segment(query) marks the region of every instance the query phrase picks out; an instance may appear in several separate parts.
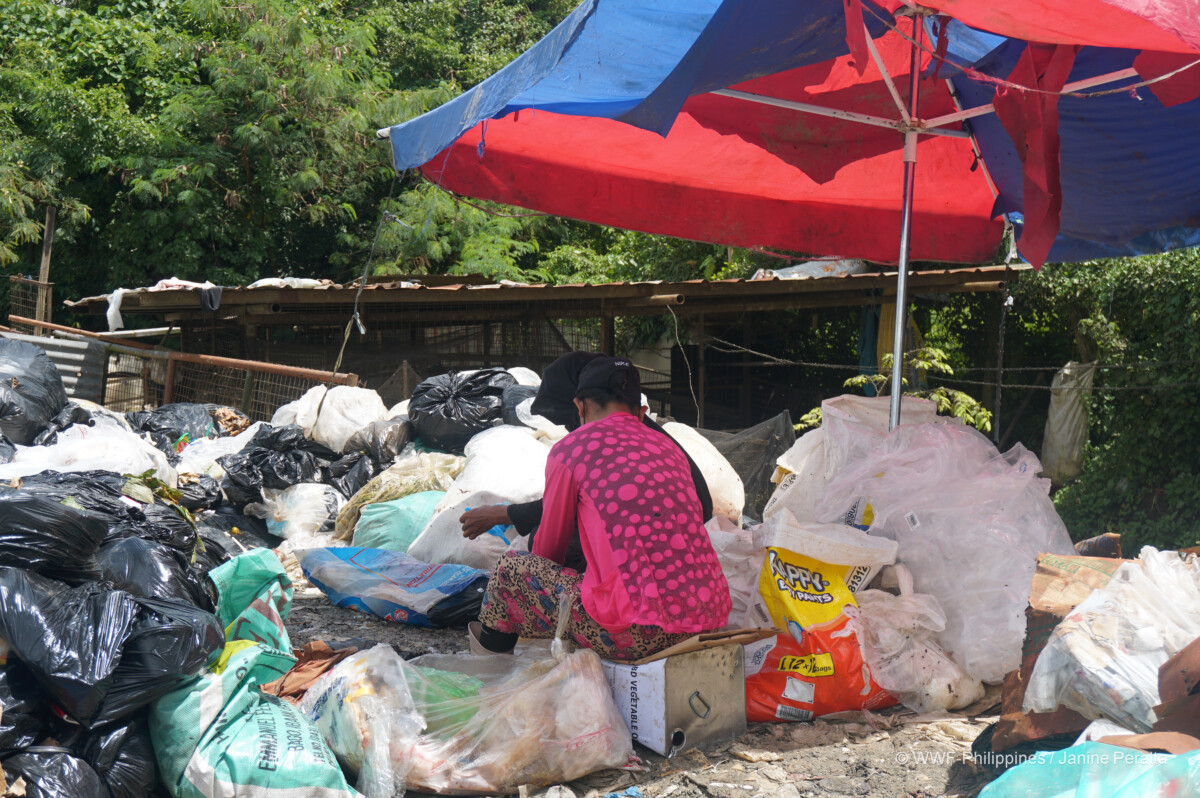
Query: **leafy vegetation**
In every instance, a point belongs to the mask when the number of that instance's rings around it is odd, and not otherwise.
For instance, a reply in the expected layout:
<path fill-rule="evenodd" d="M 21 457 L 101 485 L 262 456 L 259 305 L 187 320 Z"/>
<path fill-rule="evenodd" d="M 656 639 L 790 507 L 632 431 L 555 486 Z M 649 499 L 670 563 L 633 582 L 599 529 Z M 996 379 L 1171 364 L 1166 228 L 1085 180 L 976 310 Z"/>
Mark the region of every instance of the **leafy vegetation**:
<path fill-rule="evenodd" d="M 957 418 L 983 432 L 991 432 L 992 414 L 980 402 L 967 393 L 944 386 L 909 389 L 909 377 L 901 376 L 903 395 L 926 399 L 935 403 L 939 414 Z M 921 347 L 904 353 L 902 374 L 930 374 L 953 375 L 954 369 L 949 364 L 946 352 L 935 347 Z M 846 380 L 843 384 L 845 388 L 854 391 L 861 391 L 869 386 L 876 396 L 890 395 L 891 390 L 893 355 L 889 353 L 882 356 L 883 372 L 874 374 L 861 374 Z M 796 430 L 802 432 L 821 425 L 821 410 L 818 406 L 802 416 L 796 426 Z"/>
<path fill-rule="evenodd" d="M 593 226 L 480 202 L 467 205 L 411 174 L 396 178 L 374 129 L 410 118 L 482 80 L 534 42 L 569 12 L 574 0 L 116 0 L 0 0 L 0 266 L 8 275 L 35 271 L 46 206 L 57 208 L 53 277 L 59 297 L 88 295 L 174 276 L 239 285 L 263 276 L 315 276 L 346 280 L 358 276 L 378 229 L 374 268 L 377 273 L 480 273 L 496 279 L 558 283 L 744 276 L 777 262 L 762 255 Z M 1008 373 L 1004 392 L 1001 414 L 992 420 L 994 371 L 999 326 L 995 295 L 957 295 L 916 309 L 926 348 L 918 353 L 941 409 L 985 430 L 994 422 L 1005 445 L 1018 440 L 1039 451 L 1053 369 L 1070 359 L 1100 361 L 1084 474 L 1055 495 L 1064 518 L 1077 538 L 1111 530 L 1124 533 L 1127 543 L 1196 544 L 1191 508 L 1200 505 L 1200 411 L 1190 397 L 1199 382 L 1200 256 L 1195 251 L 1142 259 L 1050 267 L 1016 284 L 1005 337 L 1005 367 L 1050 370 Z M 761 333 L 754 347 L 790 361 L 856 363 L 857 311 L 781 312 L 775 329 Z M 802 386 L 813 401 L 845 389 L 888 388 L 879 377 L 856 376 L 846 387 L 837 371 L 817 369 Z M 672 334 L 670 317 L 623 319 L 616 331 L 623 349 Z M 781 408 L 773 395 L 754 399 L 764 412 Z"/>

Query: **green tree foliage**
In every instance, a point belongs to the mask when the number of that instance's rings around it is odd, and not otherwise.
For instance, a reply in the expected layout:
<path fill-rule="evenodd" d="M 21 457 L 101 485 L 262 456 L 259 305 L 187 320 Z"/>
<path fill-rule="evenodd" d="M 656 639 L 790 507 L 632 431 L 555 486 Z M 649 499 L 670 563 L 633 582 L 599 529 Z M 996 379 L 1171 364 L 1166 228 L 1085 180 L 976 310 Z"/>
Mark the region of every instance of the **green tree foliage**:
<path fill-rule="evenodd" d="M 926 399 L 934 402 L 939 414 L 957 418 L 983 432 L 990 432 L 992 414 L 968 393 L 941 386 L 908 390 L 909 382 L 907 377 L 901 376 L 903 395 Z M 913 371 L 924 374 L 953 375 L 955 369 L 949 364 L 946 352 L 934 347 L 921 347 L 904 353 L 903 362 L 903 373 L 907 374 Z M 851 390 L 862 390 L 870 386 L 875 396 L 883 396 L 891 393 L 891 368 L 894 358 L 890 353 L 882 357 L 883 372 L 875 374 L 862 374 L 845 380 L 844 387 Z M 798 432 L 821 426 L 821 408 L 817 407 L 804 414 L 795 426 Z"/>
<path fill-rule="evenodd" d="M 1123 548 L 1134 554 L 1144 543 L 1164 547 L 1197 545 L 1200 536 L 1192 519 L 1200 496 L 1200 404 L 1193 398 L 1200 385 L 1200 251 L 1192 250 L 1159 256 L 1047 267 L 1039 277 L 1021 282 L 1017 292 L 1017 302 L 1028 307 L 1022 322 L 1031 340 L 1052 338 L 1073 343 L 1073 359 L 1097 359 L 1101 365 L 1090 405 L 1091 426 L 1082 475 L 1058 491 L 1054 499 L 1066 523 L 1076 538 L 1111 531 L 1123 534 Z"/>

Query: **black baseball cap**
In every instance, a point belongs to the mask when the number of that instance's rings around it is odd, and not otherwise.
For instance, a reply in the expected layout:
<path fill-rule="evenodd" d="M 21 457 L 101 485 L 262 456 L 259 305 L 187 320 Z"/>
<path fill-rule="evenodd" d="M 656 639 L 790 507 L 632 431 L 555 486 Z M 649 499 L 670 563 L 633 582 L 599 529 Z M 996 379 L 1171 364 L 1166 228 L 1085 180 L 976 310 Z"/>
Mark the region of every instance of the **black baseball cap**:
<path fill-rule="evenodd" d="M 576 398 L 589 389 L 603 389 L 611 392 L 622 402 L 636 410 L 641 407 L 641 394 L 640 379 L 637 369 L 628 358 L 599 357 L 586 364 L 580 371 Z"/>
<path fill-rule="evenodd" d="M 579 419 L 573 400 L 578 389 L 580 372 L 590 363 L 596 360 L 606 358 L 602 354 L 583 351 L 575 351 L 559 357 L 546 368 L 542 376 L 542 381 L 530 411 L 570 429 L 578 426 Z"/>

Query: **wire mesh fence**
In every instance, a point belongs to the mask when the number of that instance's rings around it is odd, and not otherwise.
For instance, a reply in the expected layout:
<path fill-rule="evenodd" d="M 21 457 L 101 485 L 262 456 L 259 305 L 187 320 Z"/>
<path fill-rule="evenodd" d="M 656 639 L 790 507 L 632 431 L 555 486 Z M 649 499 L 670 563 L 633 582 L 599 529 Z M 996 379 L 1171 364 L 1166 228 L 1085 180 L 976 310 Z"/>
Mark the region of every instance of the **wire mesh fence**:
<path fill-rule="evenodd" d="M 38 327 L 19 321 L 15 321 L 12 317 L 49 320 L 52 305 L 53 283 L 39 281 L 29 278 L 17 276 L 10 276 L 9 293 L 9 325 L 18 332 L 33 335 L 42 335 L 46 332 Z"/>
<path fill-rule="evenodd" d="M 343 373 L 337 374 L 268 363 L 174 352 L 153 348 L 140 349 L 111 343 L 107 351 L 102 405 L 120 413 L 153 408 L 172 402 L 188 402 L 223 405 L 239 409 L 253 420 L 269 420 L 277 408 L 300 397 L 315 385 L 357 385 L 357 375 Z"/>
<path fill-rule="evenodd" d="M 228 361 L 222 365 L 208 358 L 192 360 L 176 353 L 171 359 L 169 383 L 171 387 L 169 398 L 172 402 L 210 403 L 238 408 L 253 420 L 269 420 L 277 408 L 299 398 L 317 384 L 357 384 L 357 376 L 347 374 L 333 374 L 246 361 Z"/>
<path fill-rule="evenodd" d="M 153 350 L 140 351 L 114 346 L 109 348 L 106 357 L 106 368 L 102 404 L 109 409 L 123 413 L 157 407 L 163 403 L 167 381 L 169 353 Z"/>
<path fill-rule="evenodd" d="M 352 330 L 341 369 L 358 375 L 362 386 L 377 390 L 388 407 L 409 397 L 420 380 L 450 371 L 495 367 L 525 366 L 539 372 L 561 355 L 574 350 L 600 350 L 602 346 L 602 320 L 584 317 L 568 301 L 549 307 L 513 307 L 481 309 L 450 303 L 431 303 L 401 311 L 373 306 L 365 320 L 366 332 Z M 219 318 L 183 326 L 183 348 L 188 353 L 224 354 L 307 369 L 332 369 L 342 345 L 346 316 L 343 308 L 335 305 L 288 305 L 278 319 L 260 319 L 253 326 Z M 235 390 L 231 384 L 222 390 Z"/>

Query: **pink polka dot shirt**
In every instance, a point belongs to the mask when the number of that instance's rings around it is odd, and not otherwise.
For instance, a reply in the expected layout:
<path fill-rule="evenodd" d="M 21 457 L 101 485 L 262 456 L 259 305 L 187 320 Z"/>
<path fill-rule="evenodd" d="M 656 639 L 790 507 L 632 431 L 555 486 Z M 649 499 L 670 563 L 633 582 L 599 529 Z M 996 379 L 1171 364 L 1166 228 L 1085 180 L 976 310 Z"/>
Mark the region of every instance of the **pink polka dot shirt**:
<path fill-rule="evenodd" d="M 616 413 L 584 425 L 554 445 L 547 462 L 543 517 L 534 540 L 533 553 L 561 564 L 576 526 L 588 567 L 581 586 L 583 606 L 598 623 L 616 633 L 634 624 L 659 626 L 668 633 L 700 633 L 725 627 L 731 607 L 728 586 L 705 529 L 688 462 L 678 447 L 663 435 L 644 426 L 633 414 Z"/>

